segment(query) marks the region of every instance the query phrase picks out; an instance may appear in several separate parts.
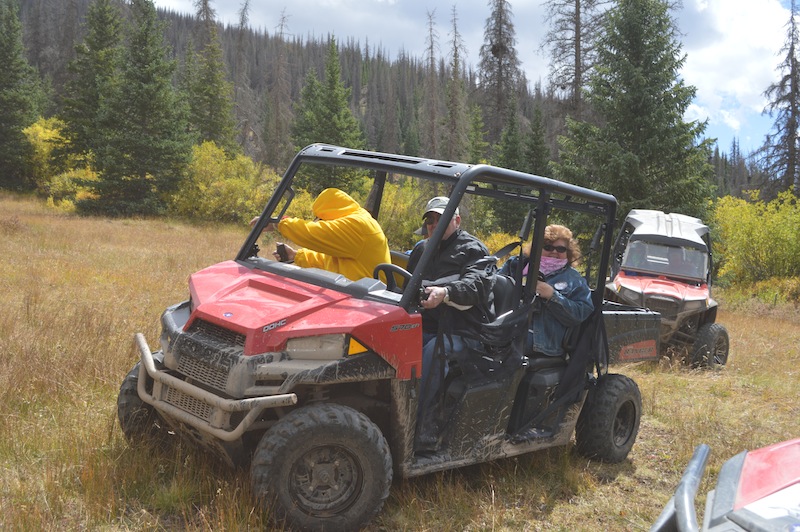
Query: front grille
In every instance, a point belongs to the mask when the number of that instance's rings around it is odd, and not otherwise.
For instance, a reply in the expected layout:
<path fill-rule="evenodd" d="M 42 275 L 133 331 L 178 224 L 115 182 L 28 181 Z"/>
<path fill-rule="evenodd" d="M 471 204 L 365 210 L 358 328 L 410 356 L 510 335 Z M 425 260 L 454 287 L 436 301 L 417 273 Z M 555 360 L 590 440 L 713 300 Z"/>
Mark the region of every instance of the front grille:
<path fill-rule="evenodd" d="M 173 405 L 182 410 L 206 421 L 210 422 L 213 409 L 207 404 L 199 400 L 189 396 L 174 388 L 168 387 L 166 397 L 166 402 Z"/>
<path fill-rule="evenodd" d="M 245 335 L 236 332 L 203 320 L 196 320 L 192 325 L 188 332 L 191 333 L 200 333 L 216 341 L 231 345 L 235 345 L 243 348 L 245 343 Z"/>
<path fill-rule="evenodd" d="M 238 359 L 243 355 L 243 348 L 245 341 L 244 335 L 202 320 L 196 320 L 185 334 L 180 335 L 172 345 L 178 362 L 177 370 L 191 380 L 216 390 L 224 392 L 228 389 L 227 382 L 230 370 L 238 363 Z"/>
<path fill-rule="evenodd" d="M 178 363 L 178 371 L 190 378 L 222 391 L 226 390 L 228 370 L 212 366 L 202 361 L 189 356 L 181 356 Z"/>
<path fill-rule="evenodd" d="M 669 298 L 649 297 L 646 302 L 646 307 L 653 311 L 659 312 L 664 318 L 673 319 L 677 316 L 677 312 L 678 306 L 675 300 Z"/>

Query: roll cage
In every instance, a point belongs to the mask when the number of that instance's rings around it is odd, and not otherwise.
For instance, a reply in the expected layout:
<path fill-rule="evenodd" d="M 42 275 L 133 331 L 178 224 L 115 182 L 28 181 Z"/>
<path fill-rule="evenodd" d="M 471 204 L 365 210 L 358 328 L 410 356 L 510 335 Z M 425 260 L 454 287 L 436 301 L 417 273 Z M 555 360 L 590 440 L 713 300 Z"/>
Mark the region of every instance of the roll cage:
<path fill-rule="evenodd" d="M 371 171 L 373 182 L 365 207 L 377 219 L 381 209 L 385 186 L 389 176 L 403 175 L 445 187 L 451 200 L 441 218 L 449 222 L 464 197 L 468 195 L 526 204 L 528 215 L 519 236 L 518 247 L 529 239 L 532 243 L 527 283 L 516 283 L 516 302 L 532 301 L 535 291 L 535 279 L 541 256 L 541 244 L 549 215 L 555 210 L 594 216 L 600 219 L 590 247 L 600 254 L 591 268 L 586 268 L 587 279 L 593 288 L 593 304 L 599 309 L 603 302 L 603 288 L 609 265 L 617 204 L 616 199 L 611 195 L 545 177 L 483 164 L 476 165 L 352 149 L 324 144 L 313 144 L 300 151 L 294 158 L 236 257 L 237 262 L 245 263 L 257 254 L 259 235 L 268 223 L 277 221 L 284 215 L 295 194 L 293 184 L 301 166 L 308 164 L 354 168 Z M 421 272 L 425 270 L 445 232 L 448 223 L 439 223 L 429 238 L 434 245 L 427 246 L 420 259 L 416 274 L 411 276 L 396 304 L 409 311 L 418 305 L 418 292 L 422 282 Z M 313 283 L 343 286 L 350 284 L 345 280 L 332 276 L 318 275 L 316 279 L 303 279 Z M 374 286 L 363 280 L 343 291 L 369 293 Z"/>

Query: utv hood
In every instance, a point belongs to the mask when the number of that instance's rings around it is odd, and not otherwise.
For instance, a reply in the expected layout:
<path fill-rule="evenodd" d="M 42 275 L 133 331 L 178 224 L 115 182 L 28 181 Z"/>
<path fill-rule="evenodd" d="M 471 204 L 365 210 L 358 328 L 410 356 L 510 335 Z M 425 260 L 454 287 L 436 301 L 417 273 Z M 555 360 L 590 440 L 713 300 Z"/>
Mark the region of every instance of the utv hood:
<path fill-rule="evenodd" d="M 641 275 L 628 275 L 623 271 L 618 274 L 614 280 L 614 288 L 616 292 L 626 295 L 633 292 L 645 297 L 652 297 L 669 298 L 679 301 L 706 299 L 710 298 L 707 285 L 696 286 L 664 277 L 656 277 Z"/>
<path fill-rule="evenodd" d="M 283 350 L 288 338 L 315 336 L 331 334 L 350 334 L 367 347 L 387 355 L 398 350 L 421 343 L 420 315 L 409 315 L 402 308 L 379 302 L 362 300 L 341 292 L 262 271 L 249 269 L 231 260 L 210 267 L 191 275 L 189 282 L 192 305 L 191 317 L 185 326 L 185 331 L 198 319 L 245 336 L 244 355 Z"/>

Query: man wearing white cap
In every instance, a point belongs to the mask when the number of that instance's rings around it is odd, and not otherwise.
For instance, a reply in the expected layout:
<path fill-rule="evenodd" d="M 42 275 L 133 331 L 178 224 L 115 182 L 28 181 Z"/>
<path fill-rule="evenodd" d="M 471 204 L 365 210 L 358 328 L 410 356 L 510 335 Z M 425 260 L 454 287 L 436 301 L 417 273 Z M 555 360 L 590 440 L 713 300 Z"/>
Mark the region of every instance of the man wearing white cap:
<path fill-rule="evenodd" d="M 462 221 L 457 207 L 423 276 L 423 286 L 427 298 L 422 301 L 423 351 L 422 386 L 419 411 L 421 435 L 417 440 L 417 450 L 433 450 L 438 444 L 438 428 L 435 415 L 441 375 L 447 372 L 446 364 L 442 367 L 443 356 L 434 356 L 438 344 L 446 356 L 452 353 L 464 350 L 472 341 L 458 333 L 474 329 L 476 324 L 490 321 L 489 302 L 493 284 L 494 266 L 482 266 L 477 262 L 491 254 L 481 241 L 460 228 Z M 424 225 L 417 233 L 431 235 L 437 226 L 449 200 L 446 196 L 433 197 L 427 204 L 423 215 Z M 408 262 L 408 270 L 413 272 L 430 241 L 426 240 L 414 248 Z"/>

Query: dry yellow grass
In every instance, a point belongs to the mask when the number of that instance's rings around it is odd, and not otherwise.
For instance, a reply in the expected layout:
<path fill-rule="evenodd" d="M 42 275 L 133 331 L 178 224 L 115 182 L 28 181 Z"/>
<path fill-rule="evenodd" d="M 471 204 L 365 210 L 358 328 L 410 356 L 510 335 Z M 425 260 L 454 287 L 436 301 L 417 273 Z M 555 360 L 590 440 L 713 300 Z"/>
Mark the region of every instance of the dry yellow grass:
<path fill-rule="evenodd" d="M 163 221 L 88 219 L 58 214 L 31 200 L 0 195 L 0 462 L 0 528 L 6 530 L 269 530 L 268 515 L 252 505 L 246 472 L 228 470 L 183 447 L 161 453 L 128 447 L 116 422 L 116 397 L 121 380 L 135 361 L 132 334 L 141 330 L 152 345 L 157 343 L 160 313 L 167 306 L 186 298 L 186 277 L 197 269 L 234 256 L 247 233 L 244 227 L 199 227 Z M 674 363 L 638 364 L 616 369 L 633 377 L 641 388 L 645 408 L 641 431 L 629 460 L 616 466 L 587 462 L 568 449 L 558 449 L 396 483 L 384 509 L 371 530 L 647 530 L 671 494 L 695 445 L 705 442 L 713 447 L 703 494 L 712 486 L 722 462 L 733 454 L 800 435 L 797 391 L 800 387 L 800 324 L 796 319 L 756 318 L 753 314 L 722 312 L 720 318 L 732 336 L 729 366 L 718 372 L 694 371 Z"/>

